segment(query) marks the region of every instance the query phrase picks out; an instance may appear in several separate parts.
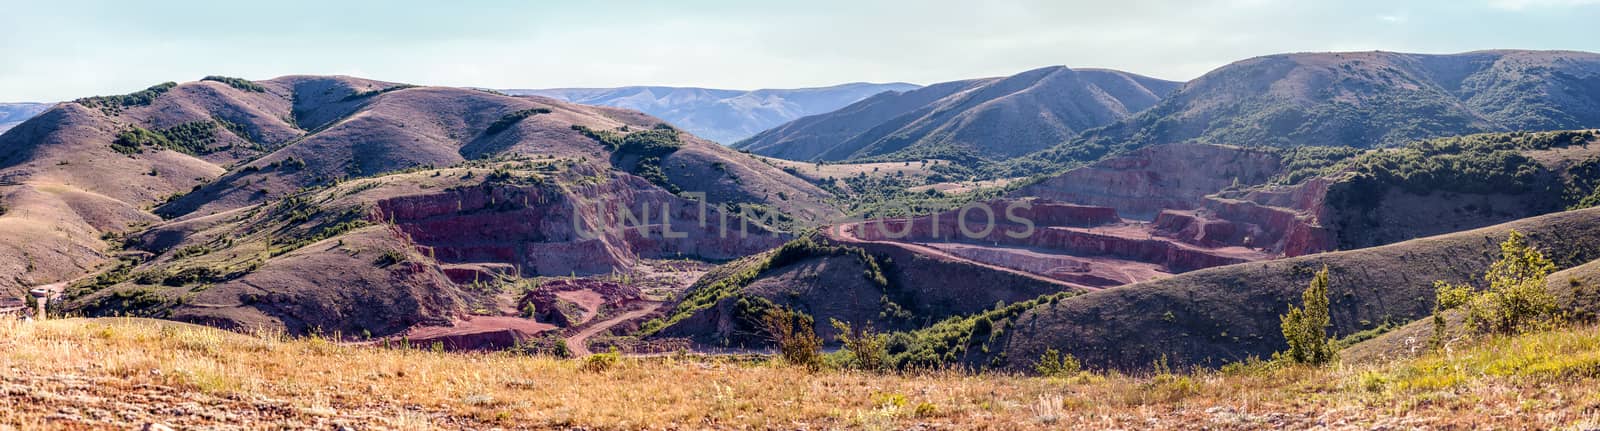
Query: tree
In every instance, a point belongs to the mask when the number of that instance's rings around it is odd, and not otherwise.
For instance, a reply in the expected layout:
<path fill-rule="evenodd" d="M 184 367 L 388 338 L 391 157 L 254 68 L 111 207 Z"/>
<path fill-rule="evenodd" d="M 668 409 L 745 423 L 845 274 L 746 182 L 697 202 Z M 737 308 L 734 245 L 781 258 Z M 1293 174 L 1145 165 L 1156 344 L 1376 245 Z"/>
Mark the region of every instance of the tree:
<path fill-rule="evenodd" d="M 1437 300 L 1435 308 L 1435 345 L 1442 342 L 1445 321 L 1443 315 L 1446 310 L 1464 306 L 1469 330 L 1476 332 L 1490 332 L 1504 334 L 1521 332 L 1544 326 L 1558 309 L 1555 298 L 1546 288 L 1546 277 L 1556 269 L 1553 263 L 1528 244 L 1523 234 L 1513 229 L 1505 241 L 1500 244 L 1501 258 L 1492 264 L 1484 276 L 1489 289 L 1478 293 L 1469 285 L 1454 285 L 1441 281 L 1435 283 Z"/>
<path fill-rule="evenodd" d="M 1314 277 L 1308 288 L 1302 294 L 1303 308 L 1298 308 L 1291 305 L 1288 314 L 1281 316 L 1283 334 L 1289 346 L 1287 357 L 1294 362 L 1317 365 L 1324 364 L 1332 359 L 1334 352 L 1326 331 L 1330 325 L 1328 289 L 1328 269 L 1325 265 Z"/>

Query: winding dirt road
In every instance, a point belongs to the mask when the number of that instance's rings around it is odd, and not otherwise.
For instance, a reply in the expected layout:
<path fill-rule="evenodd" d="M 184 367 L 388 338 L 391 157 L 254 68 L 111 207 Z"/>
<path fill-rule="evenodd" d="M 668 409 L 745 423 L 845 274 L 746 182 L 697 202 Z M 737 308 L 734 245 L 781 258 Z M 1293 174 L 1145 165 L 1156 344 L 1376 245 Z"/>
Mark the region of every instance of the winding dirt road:
<path fill-rule="evenodd" d="M 564 339 L 573 357 L 582 357 L 592 354 L 587 345 L 588 339 L 597 334 L 624 322 L 644 316 L 659 309 L 664 303 L 658 302 L 645 302 L 643 308 L 627 312 L 607 320 L 588 325 L 577 333 Z"/>

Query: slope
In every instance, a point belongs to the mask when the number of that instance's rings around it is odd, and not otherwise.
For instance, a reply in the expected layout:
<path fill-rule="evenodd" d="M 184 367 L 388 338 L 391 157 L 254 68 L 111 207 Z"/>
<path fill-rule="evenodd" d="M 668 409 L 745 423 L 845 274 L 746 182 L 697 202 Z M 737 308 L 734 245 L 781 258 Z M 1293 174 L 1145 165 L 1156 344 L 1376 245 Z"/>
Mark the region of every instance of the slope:
<path fill-rule="evenodd" d="M 1076 70 L 1058 66 L 1027 71 L 1013 76 L 941 83 L 906 92 L 881 94 L 830 113 L 799 119 L 737 143 L 734 147 L 759 154 L 793 160 L 902 159 L 938 158 L 969 162 L 1014 157 L 1061 143 L 1082 131 L 1120 120 L 1150 107 L 1178 86 L 1174 83 L 1117 71 L 1090 69 Z"/>
<path fill-rule="evenodd" d="M 1374 52 L 1280 54 L 1243 60 L 1217 69 L 1193 81 L 1150 110 L 1034 156 L 1059 163 L 1092 160 L 1109 151 L 1190 140 L 1237 145 L 1386 147 L 1420 139 L 1482 132 L 1571 129 L 1600 126 L 1600 55 L 1582 52 L 1505 50 L 1439 55 Z"/>

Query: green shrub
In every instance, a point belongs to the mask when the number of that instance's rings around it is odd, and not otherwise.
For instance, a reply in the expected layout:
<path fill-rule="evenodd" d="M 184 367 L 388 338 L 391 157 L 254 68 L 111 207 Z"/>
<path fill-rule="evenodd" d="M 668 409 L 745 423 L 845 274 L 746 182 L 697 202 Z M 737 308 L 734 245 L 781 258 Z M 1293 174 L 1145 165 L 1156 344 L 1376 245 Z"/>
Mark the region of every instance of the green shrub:
<path fill-rule="evenodd" d="M 765 333 L 779 348 L 781 358 L 790 365 L 801 366 L 814 371 L 821 369 L 823 357 L 821 353 L 822 342 L 813 329 L 814 321 L 811 317 L 802 313 L 775 307 L 767 310 L 766 315 L 762 317 L 762 325 Z"/>
<path fill-rule="evenodd" d="M 213 81 L 223 83 L 237 89 L 253 92 L 266 92 L 266 88 L 254 82 L 240 78 L 213 75 L 202 78 L 202 81 Z"/>
<path fill-rule="evenodd" d="M 552 110 L 545 108 L 531 108 L 521 110 L 505 115 L 489 125 L 485 132 L 486 135 L 493 135 L 505 130 L 525 119 L 534 115 L 543 114 L 550 114 Z"/>
<path fill-rule="evenodd" d="M 99 109 L 103 113 L 107 115 L 119 115 L 124 108 L 149 105 L 160 96 L 178 85 L 174 82 L 165 82 L 137 92 L 124 95 L 104 96 L 98 96 L 78 99 L 73 102 L 87 107 Z"/>
<path fill-rule="evenodd" d="M 889 360 L 887 348 L 888 340 L 887 335 L 875 332 L 869 322 L 855 329 L 850 324 L 836 319 L 830 319 L 831 325 L 841 333 L 836 337 L 843 344 L 843 351 L 849 355 L 849 367 L 874 372 L 882 371 L 887 369 Z"/>
<path fill-rule="evenodd" d="M 1038 362 L 1036 362 L 1034 368 L 1036 372 L 1043 376 L 1050 377 L 1070 377 L 1079 374 L 1082 370 L 1081 364 L 1072 354 L 1064 354 L 1053 348 L 1048 348 L 1041 356 Z"/>
<path fill-rule="evenodd" d="M 620 361 L 621 357 L 620 353 L 614 348 L 609 352 L 605 353 L 592 354 L 585 358 L 583 363 L 580 367 L 581 370 L 588 372 L 601 373 L 609 370 L 615 367 Z"/>
<path fill-rule="evenodd" d="M 1558 309 L 1555 297 L 1547 290 L 1546 277 L 1555 270 L 1555 265 L 1539 251 L 1530 246 L 1522 233 L 1512 230 L 1505 241 L 1500 244 L 1501 258 L 1492 264 L 1484 276 L 1489 289 L 1477 293 L 1471 286 L 1450 284 L 1442 281 L 1435 282 L 1437 299 L 1434 317 L 1436 344 L 1442 342 L 1444 319 L 1442 315 L 1445 310 L 1465 306 L 1468 328 L 1476 332 L 1488 332 L 1500 334 L 1512 334 L 1542 328 L 1548 325 Z"/>
<path fill-rule="evenodd" d="M 1331 361 L 1335 352 L 1327 334 L 1327 329 L 1331 324 L 1329 316 L 1328 281 L 1328 267 L 1323 267 L 1314 277 L 1310 285 L 1302 294 L 1304 308 L 1298 308 L 1291 305 L 1288 314 L 1281 316 L 1283 334 L 1289 346 L 1286 355 L 1288 359 L 1298 363 L 1318 365 Z"/>
<path fill-rule="evenodd" d="M 341 99 L 341 102 L 346 102 L 358 100 L 390 92 L 418 87 L 414 85 L 401 84 L 377 90 L 373 90 L 355 91 Z"/>
<path fill-rule="evenodd" d="M 407 259 L 406 255 L 401 252 L 393 250 L 385 250 L 374 263 L 380 267 L 388 267 L 406 261 Z"/>

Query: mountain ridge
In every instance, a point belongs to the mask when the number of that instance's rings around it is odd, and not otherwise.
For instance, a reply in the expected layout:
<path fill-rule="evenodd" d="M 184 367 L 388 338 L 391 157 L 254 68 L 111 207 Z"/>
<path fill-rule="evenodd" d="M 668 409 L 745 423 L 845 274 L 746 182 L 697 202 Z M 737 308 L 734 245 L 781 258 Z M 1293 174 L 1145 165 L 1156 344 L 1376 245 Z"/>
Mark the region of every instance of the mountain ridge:
<path fill-rule="evenodd" d="M 1051 66 L 1025 71 L 1014 75 L 939 83 L 908 92 L 880 94 L 831 113 L 804 118 L 772 129 L 735 144 L 735 148 L 769 156 L 798 160 L 815 160 L 947 158 L 977 160 L 1015 157 L 1057 144 L 1083 131 L 1119 120 L 1156 104 L 1165 94 L 1177 88 L 1178 83 L 1107 69 L 1074 69 L 1064 66 Z"/>
<path fill-rule="evenodd" d="M 885 83 L 852 82 L 833 86 L 779 89 L 737 90 L 695 87 L 643 86 L 530 89 L 500 89 L 507 94 L 544 96 L 575 103 L 619 107 L 637 110 L 659 117 L 676 126 L 713 141 L 730 144 L 781 123 L 805 116 L 832 111 L 875 94 L 887 91 L 903 91 L 920 87 L 903 82 Z"/>

